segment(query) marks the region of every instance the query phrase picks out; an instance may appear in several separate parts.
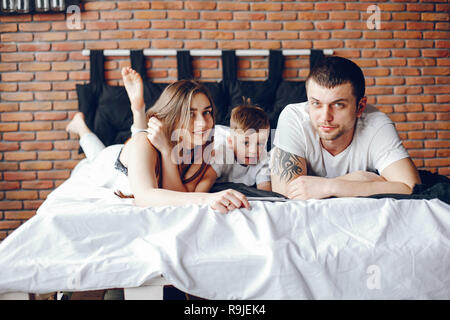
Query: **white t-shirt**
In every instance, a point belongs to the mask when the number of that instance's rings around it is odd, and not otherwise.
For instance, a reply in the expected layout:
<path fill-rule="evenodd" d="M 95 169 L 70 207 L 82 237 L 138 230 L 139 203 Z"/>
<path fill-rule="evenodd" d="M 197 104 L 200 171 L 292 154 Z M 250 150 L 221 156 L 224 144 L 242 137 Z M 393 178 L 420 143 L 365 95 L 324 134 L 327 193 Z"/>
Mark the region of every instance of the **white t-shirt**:
<path fill-rule="evenodd" d="M 216 139 L 217 135 L 217 130 L 214 139 L 215 146 L 214 150 L 215 154 L 211 164 L 211 166 L 215 171 L 217 175 L 216 182 L 228 182 L 241 183 L 250 186 L 264 182 L 270 181 L 269 158 L 266 151 L 263 153 L 257 164 L 248 165 L 246 166 L 237 162 L 233 150 L 226 145 L 226 137 L 222 137 L 222 139 Z M 221 131 L 220 134 L 222 134 L 226 131 Z M 216 130 L 218 129 L 216 125 Z"/>
<path fill-rule="evenodd" d="M 398 160 L 409 157 L 396 131 L 393 123 L 389 117 L 372 106 L 367 106 L 362 115 L 357 121 L 355 132 L 351 144 L 343 151 L 335 156 L 332 155 L 322 147 L 319 136 L 312 126 L 308 112 L 308 102 L 287 105 L 280 115 L 274 140 L 274 145 L 285 151 L 306 159 L 309 174 L 323 177 L 332 178 L 360 170 L 380 173 L 391 164 Z"/>

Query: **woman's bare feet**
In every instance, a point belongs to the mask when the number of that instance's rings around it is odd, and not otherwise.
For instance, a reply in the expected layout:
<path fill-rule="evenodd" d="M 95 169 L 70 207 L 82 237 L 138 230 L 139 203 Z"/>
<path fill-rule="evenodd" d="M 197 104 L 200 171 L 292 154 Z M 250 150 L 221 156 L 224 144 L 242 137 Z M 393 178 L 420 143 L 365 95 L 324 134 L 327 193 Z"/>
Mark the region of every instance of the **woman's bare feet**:
<path fill-rule="evenodd" d="M 81 112 L 77 112 L 67 126 L 66 129 L 67 132 L 79 135 L 81 139 L 81 137 L 86 134 L 92 132 L 88 127 L 85 122 L 84 118 L 84 114 Z"/>
<path fill-rule="evenodd" d="M 145 113 L 145 105 L 143 91 L 143 82 L 141 77 L 139 73 L 129 67 L 125 67 L 127 68 L 122 68 L 122 72 L 121 70 L 124 85 L 131 103 L 131 108 L 133 113 Z"/>

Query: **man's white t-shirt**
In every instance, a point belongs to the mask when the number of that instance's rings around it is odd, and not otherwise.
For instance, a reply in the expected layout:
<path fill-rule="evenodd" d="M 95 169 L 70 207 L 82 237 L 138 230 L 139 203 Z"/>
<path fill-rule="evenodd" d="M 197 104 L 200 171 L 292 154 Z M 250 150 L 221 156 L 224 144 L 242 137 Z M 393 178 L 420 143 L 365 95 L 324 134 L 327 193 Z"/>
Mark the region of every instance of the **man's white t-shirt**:
<path fill-rule="evenodd" d="M 305 159 L 307 163 L 308 175 L 332 178 L 340 176 L 356 171 L 367 171 L 380 173 L 391 164 L 398 160 L 409 157 L 398 135 L 393 123 L 387 115 L 368 105 L 361 116 L 357 121 L 354 135 L 351 144 L 343 151 L 335 156 L 332 155 L 322 147 L 319 136 L 313 127 L 308 112 L 308 102 L 287 105 L 280 114 L 274 140 L 274 145 L 282 150 L 296 155 Z"/>
<path fill-rule="evenodd" d="M 228 182 L 241 183 L 250 186 L 264 182 L 270 181 L 269 157 L 266 152 L 263 153 L 258 162 L 258 163 L 250 165 L 241 165 L 236 159 L 233 150 L 227 147 L 226 141 L 226 137 L 229 133 L 229 129 L 228 127 L 216 125 L 214 143 L 215 145 L 214 150 L 215 154 L 211 164 L 217 175 L 216 182 Z"/>

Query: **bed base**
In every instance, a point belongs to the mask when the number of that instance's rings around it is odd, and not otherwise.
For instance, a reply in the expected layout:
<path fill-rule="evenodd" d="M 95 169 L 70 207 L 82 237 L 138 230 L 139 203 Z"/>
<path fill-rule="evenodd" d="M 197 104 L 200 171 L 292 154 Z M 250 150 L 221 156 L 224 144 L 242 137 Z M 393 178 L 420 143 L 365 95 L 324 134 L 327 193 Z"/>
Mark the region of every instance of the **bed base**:
<path fill-rule="evenodd" d="M 163 296 L 164 286 L 170 285 L 168 281 L 161 276 L 146 282 L 139 287 L 128 288 L 124 288 L 124 300 L 163 300 Z M 7 293 L 0 293 L 0 300 L 31 300 L 33 295 L 28 293 L 22 292 L 9 292 Z M 49 293 L 47 294 L 40 294 L 38 299 L 45 300 L 45 296 L 54 296 L 54 293 Z M 60 300 L 62 296 L 62 292 L 57 292 L 57 300 Z"/>

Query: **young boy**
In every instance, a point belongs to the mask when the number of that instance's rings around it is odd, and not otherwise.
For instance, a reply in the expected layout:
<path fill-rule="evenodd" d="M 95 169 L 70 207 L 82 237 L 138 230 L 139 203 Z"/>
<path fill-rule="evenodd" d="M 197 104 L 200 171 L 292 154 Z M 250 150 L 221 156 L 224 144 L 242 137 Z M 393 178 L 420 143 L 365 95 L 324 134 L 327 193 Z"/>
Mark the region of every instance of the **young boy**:
<path fill-rule="evenodd" d="M 212 166 L 216 173 L 216 182 L 228 182 L 241 183 L 251 186 L 256 185 L 257 189 L 271 191 L 271 187 L 269 163 L 269 158 L 266 149 L 270 128 L 270 123 L 267 114 L 259 107 L 248 102 L 236 107 L 232 111 L 230 121 L 230 132 L 222 143 L 219 142 L 214 151 L 215 153 Z M 216 132 L 221 129 L 220 126 L 216 126 Z M 219 140 L 215 138 L 215 143 Z M 216 133 L 215 137 L 219 137 Z"/>

